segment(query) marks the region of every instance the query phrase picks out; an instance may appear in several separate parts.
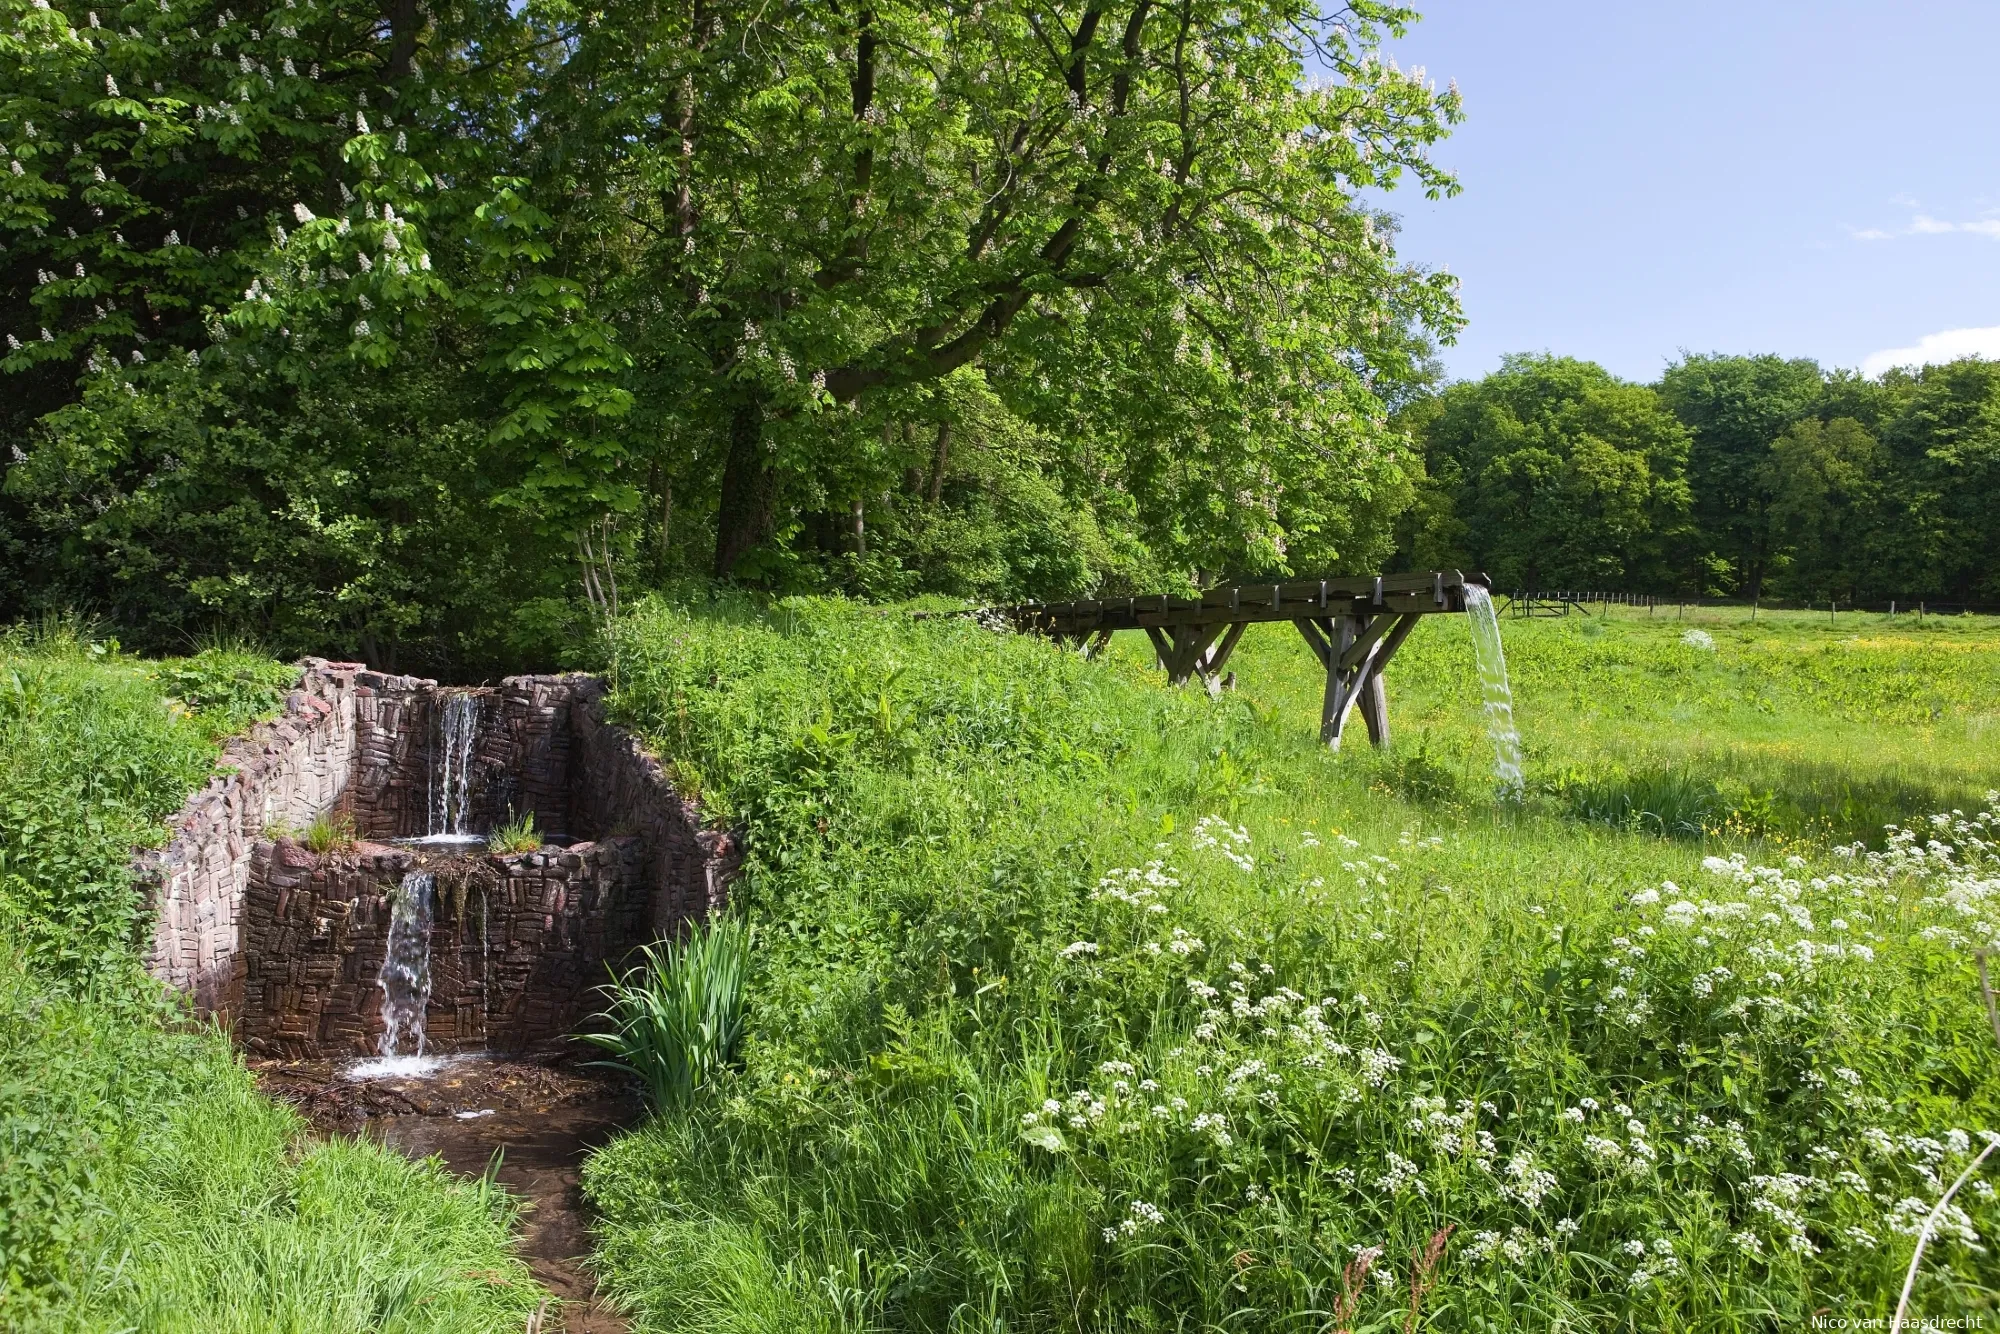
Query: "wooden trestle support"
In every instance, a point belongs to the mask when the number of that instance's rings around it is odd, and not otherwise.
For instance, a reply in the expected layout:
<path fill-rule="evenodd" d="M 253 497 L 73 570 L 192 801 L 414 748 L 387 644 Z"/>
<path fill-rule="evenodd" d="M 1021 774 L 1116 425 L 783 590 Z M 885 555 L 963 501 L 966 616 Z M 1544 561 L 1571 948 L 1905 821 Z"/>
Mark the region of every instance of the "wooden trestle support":
<path fill-rule="evenodd" d="M 1199 676 L 1212 694 L 1220 693 L 1223 670 L 1248 624 L 1276 621 L 1293 622 L 1327 673 L 1321 725 L 1321 741 L 1338 750 L 1347 718 L 1358 704 L 1371 742 L 1380 748 L 1390 741 L 1383 670 L 1423 615 L 1466 611 L 1466 586 L 1491 587 L 1485 576 L 1437 570 L 1428 573 L 1228 586 L 1210 590 L 1198 598 L 1155 597 L 1022 605 L 989 609 L 985 614 L 1006 617 L 1018 631 L 1044 635 L 1058 642 L 1074 641 L 1088 653 L 1098 653 L 1118 630 L 1143 630 L 1153 642 L 1158 660 L 1175 686 Z"/>

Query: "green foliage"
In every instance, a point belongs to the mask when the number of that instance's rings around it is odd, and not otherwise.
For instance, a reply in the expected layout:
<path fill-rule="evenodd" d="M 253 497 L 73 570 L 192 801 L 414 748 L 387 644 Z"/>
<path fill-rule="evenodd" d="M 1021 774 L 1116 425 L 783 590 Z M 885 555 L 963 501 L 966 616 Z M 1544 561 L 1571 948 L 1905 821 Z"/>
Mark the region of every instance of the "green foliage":
<path fill-rule="evenodd" d="M 203 649 L 189 658 L 164 660 L 151 670 L 157 688 L 203 719 L 213 736 L 218 738 L 243 732 L 254 722 L 277 714 L 288 691 L 299 682 L 299 668 L 273 661 L 268 655 L 240 647 L 226 646 Z"/>
<path fill-rule="evenodd" d="M 1419 567 L 1454 566 L 1487 571 L 1503 589 L 1653 587 L 1670 578 L 1689 500 L 1684 475 L 1688 438 L 1651 389 L 1619 382 L 1595 365 L 1559 357 L 1508 358 L 1501 370 L 1478 381 L 1451 386 L 1436 400 L 1408 413 L 1421 427 L 1428 475 L 1447 503 L 1427 507 L 1414 546 Z"/>
<path fill-rule="evenodd" d="M 0 1325 L 18 1331 L 123 1328 L 169 1331 L 467 1331 L 520 1325 L 539 1295 L 525 1268 L 510 1252 L 511 1201 L 454 1180 L 439 1164 L 410 1164 L 392 1152 L 349 1140 L 309 1141 L 296 1114 L 262 1099 L 220 1032 L 187 1029 L 138 989 L 88 998 L 51 992 L 12 956 L 0 957 Z"/>
<path fill-rule="evenodd" d="M 1764 463 L 1773 441 L 1797 421 L 1813 413 L 1822 392 L 1821 368 L 1809 360 L 1762 356 L 1692 355 L 1668 369 L 1659 389 L 1669 408 L 1689 430 L 1688 478 L 1699 532 L 1704 572 L 1713 570 L 1728 591 L 1756 597 L 1774 556 L 1769 479 Z"/>
<path fill-rule="evenodd" d="M 1567 802 L 1575 817 L 1662 836 L 1697 838 L 1718 830 L 1729 810 L 1713 780 L 1681 769 L 1656 767 L 1552 785 L 1556 795 Z"/>
<path fill-rule="evenodd" d="M 1967 1162 L 2000 1109 L 2000 1053 L 1984 1023 L 1966 947 L 2000 930 L 1973 885 L 1989 872 L 1994 815 L 1939 824 L 1970 879 L 1902 851 L 1876 862 L 1830 856 L 1825 843 L 1710 842 L 1751 856 L 1703 865 L 1702 848 L 1571 819 L 1548 795 L 1499 811 L 1465 795 L 1413 804 L 1377 790 L 1385 766 L 1315 745 L 1305 647 L 1272 626 L 1237 649 L 1238 692 L 1164 691 L 1134 645 L 1096 661 L 962 622 L 913 622 L 830 603 L 789 601 L 763 618 L 726 603 L 696 615 L 649 603 L 622 625 L 620 710 L 747 840 L 752 857 L 732 897 L 759 932 L 742 1063 L 710 1096 L 607 1147 L 588 1167 L 608 1283 L 651 1329 L 1320 1327 L 1343 1301 L 1343 1270 L 1361 1248 L 1395 1288 L 1361 1285 L 1354 1328 L 1404 1326 L 1413 1252 L 1456 1227 L 1424 1317 L 1440 1328 L 1726 1328 L 1806 1321 L 1820 1307 L 1886 1315 L 1908 1257 L 1911 1208 Z M 1561 738 L 1568 689 L 1598 691 L 1606 715 L 1660 698 L 1649 674 L 1785 696 L 1801 730 L 1870 697 L 1895 736 L 1899 708 L 1877 681 L 1848 696 L 1797 635 L 1705 651 L 1610 620 L 1588 641 L 1568 626 L 1509 627 L 1535 775 L 1537 718 Z M 1439 768 L 1481 741 L 1461 627 L 1436 617 L 1397 659 L 1393 729 Z M 1994 1300 L 1986 1257 L 1953 1240 L 1926 1260 L 1917 1302 L 1928 1312 L 1989 1311 Z M 1938 690 L 1959 702 L 1937 731 L 1976 715 L 1987 666 L 1964 663 Z M 2000 1223 L 1990 1198 L 1963 1198 L 1982 1245 Z"/>
<path fill-rule="evenodd" d="M 1655 390 L 1618 384 L 1595 365 L 1556 358 L 1511 357 L 1499 372 L 1406 404 L 1399 419 L 1422 441 L 1429 476 L 1399 524 L 1399 541 L 1414 565 L 1483 566 L 1506 587 L 1732 594 L 1746 598 L 1990 601 L 2000 597 L 1989 554 L 2000 538 L 1994 481 L 2000 462 L 2000 364 L 1972 359 L 1871 380 L 1776 356 L 1691 356 L 1670 367 Z"/>
<path fill-rule="evenodd" d="M 510 817 L 489 835 L 488 848 L 491 852 L 508 854 L 538 851 L 543 845 L 542 833 L 536 828 L 535 814 L 532 810 L 517 816 L 510 811 Z"/>
<path fill-rule="evenodd" d="M 627 1073 L 641 1082 L 656 1112 L 682 1110 L 713 1086 L 735 1055 L 745 1025 L 745 988 L 754 940 L 752 931 L 735 918 L 720 918 L 679 940 L 670 939 L 641 949 L 644 963 L 605 987 L 612 1005 L 596 1018 L 607 1026 L 606 1031 L 580 1034 L 581 1039 L 608 1051 L 612 1059 L 596 1063 Z"/>
<path fill-rule="evenodd" d="M 1883 527 L 1881 484 L 1886 462 L 1875 438 L 1854 418 L 1838 417 L 1824 423 L 1813 417 L 1798 422 L 1770 444 L 1768 462 L 1758 478 L 1770 497 L 1769 518 L 1776 547 L 1789 559 L 1783 582 L 1789 588 L 1811 595 L 1879 585 L 1882 581 L 1879 568 L 1897 547 Z"/>
<path fill-rule="evenodd" d="M 1457 189 L 1426 155 L 1459 116 L 1459 97 L 1372 54 L 1415 16 L 1371 0 L 1328 22 L 1294 3 L 1064 6 L 1058 44 L 1036 5 L 703 6 L 699 15 L 635 4 L 582 16 L 564 2 L 397 9 L 386 23 L 307 2 L 243 17 L 202 0 L 106 16 L 14 0 L 18 29 L 0 43 L 1 129 L 21 170 L 0 175 L 0 225 L 10 248 L 0 318 L 16 345 L 0 363 L 25 389 L 0 409 L 0 433 L 16 443 L 0 491 L 0 616 L 71 602 L 104 607 L 130 641 L 161 652 L 192 625 L 246 631 L 285 654 L 311 650 L 457 674 L 563 659 L 582 615 L 580 566 L 630 589 L 716 569 L 777 588 L 1012 597 L 1185 583 L 1195 570 L 1362 567 L 1380 560 L 1410 485 L 1383 399 L 1422 378 L 1420 353 L 1458 324 L 1453 279 L 1400 264 L 1366 193 L 1411 179 L 1432 195 Z M 840 527 L 858 504 L 876 523 L 872 551 Z"/>
<path fill-rule="evenodd" d="M 206 372 L 167 362 L 130 372 L 136 394 L 117 381 L 91 380 L 78 403 L 45 417 L 27 460 L 9 469 L 5 484 L 39 531 L 62 543 L 38 596 L 86 599 L 104 608 L 130 639 L 159 651 L 180 646 L 191 627 L 215 626 L 247 633 L 284 656 L 319 650 L 384 666 L 429 664 L 441 671 L 523 660 L 553 663 L 565 627 L 516 627 L 505 611 L 567 590 L 568 543 L 539 533 L 531 516 L 497 504 L 503 475 L 480 452 L 481 377 L 447 341 L 428 335 L 411 341 L 418 366 L 387 372 L 259 375 L 234 362 Z"/>
<path fill-rule="evenodd" d="M 0 930 L 34 967 L 65 978 L 119 972 L 127 964 L 139 922 L 140 901 L 125 869 L 133 849 L 161 842 L 164 818 L 209 774 L 214 754 L 210 727 L 198 716 L 168 706 L 146 668 L 99 643 L 59 642 L 25 652 L 0 652 Z"/>

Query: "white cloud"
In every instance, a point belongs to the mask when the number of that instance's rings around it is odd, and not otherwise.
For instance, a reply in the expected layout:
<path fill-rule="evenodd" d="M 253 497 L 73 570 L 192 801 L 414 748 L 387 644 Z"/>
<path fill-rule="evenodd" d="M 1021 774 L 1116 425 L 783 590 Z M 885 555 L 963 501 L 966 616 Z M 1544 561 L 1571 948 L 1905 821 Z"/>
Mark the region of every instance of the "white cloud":
<path fill-rule="evenodd" d="M 1862 364 L 1862 373 L 1873 378 L 1892 368 L 1944 363 L 1971 355 L 2000 360 L 2000 326 L 1948 330 L 1924 336 L 1914 346 L 1880 350 L 1866 357 Z"/>
<path fill-rule="evenodd" d="M 1915 213 L 1907 227 L 1901 230 L 1900 235 L 1938 235 L 1960 233 L 1984 236 L 2000 241 L 2000 215 L 1993 214 L 1969 221 L 1957 222 L 1937 218 L 1921 213 Z M 1877 241 L 1893 239 L 1896 233 L 1877 228 L 1855 229 L 1849 228 L 1852 239 L 1863 241 Z"/>

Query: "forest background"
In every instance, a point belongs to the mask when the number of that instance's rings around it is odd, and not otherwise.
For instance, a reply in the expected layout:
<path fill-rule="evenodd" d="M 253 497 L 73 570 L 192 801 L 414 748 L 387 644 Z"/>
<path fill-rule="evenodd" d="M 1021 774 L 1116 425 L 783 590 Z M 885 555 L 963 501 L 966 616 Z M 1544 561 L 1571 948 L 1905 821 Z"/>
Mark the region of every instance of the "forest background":
<path fill-rule="evenodd" d="M 460 677 L 555 662 L 635 588 L 716 577 L 776 590 L 1003 599 L 1172 591 L 1234 578 L 1443 565 L 1487 570 L 1501 588 L 1572 587 L 1700 596 L 2000 601 L 2000 364 L 1972 360 L 1874 379 L 1775 356 L 1684 355 L 1654 386 L 1624 382 L 1588 362 L 1523 355 L 1481 380 L 1445 385 L 1430 352 L 1461 326 L 1454 278 L 1397 259 L 1394 217 L 1366 202 L 1401 184 L 1444 196 L 1458 187 L 1428 154 L 1462 113 L 1458 92 L 1375 54 L 1416 17 L 1398 6 L 1076 0 L 789 5 L 731 3 L 273 0 L 237 11 L 213 0 L 0 2 L 0 371 L 0 622 L 59 608 L 90 608 L 136 648 L 173 652 L 206 631 Z"/>

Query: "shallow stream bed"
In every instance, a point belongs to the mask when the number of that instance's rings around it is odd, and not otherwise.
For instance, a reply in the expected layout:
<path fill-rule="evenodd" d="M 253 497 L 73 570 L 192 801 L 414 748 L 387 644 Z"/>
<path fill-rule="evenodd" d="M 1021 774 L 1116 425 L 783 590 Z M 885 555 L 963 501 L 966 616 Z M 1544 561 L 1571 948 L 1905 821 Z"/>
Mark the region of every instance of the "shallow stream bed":
<path fill-rule="evenodd" d="M 595 1303 L 593 1278 L 585 1264 L 590 1245 L 588 1212 L 579 1183 L 585 1155 L 642 1116 L 642 1103 L 621 1085 L 562 1056 L 502 1058 L 473 1054 L 446 1057 L 424 1073 L 364 1079 L 344 1077 L 351 1061 L 251 1061 L 263 1090 L 298 1107 L 319 1131 L 368 1137 L 417 1159 L 437 1155 L 454 1172 L 477 1178 L 500 1152 L 499 1183 L 526 1204 L 520 1253 L 534 1274 L 560 1301 L 540 1328 L 547 1334 L 612 1334 L 628 1328 L 622 1318 Z"/>

